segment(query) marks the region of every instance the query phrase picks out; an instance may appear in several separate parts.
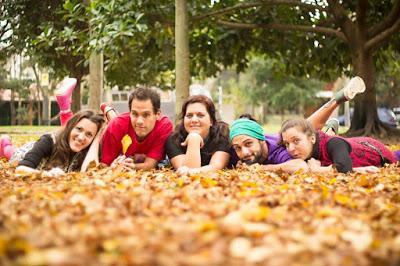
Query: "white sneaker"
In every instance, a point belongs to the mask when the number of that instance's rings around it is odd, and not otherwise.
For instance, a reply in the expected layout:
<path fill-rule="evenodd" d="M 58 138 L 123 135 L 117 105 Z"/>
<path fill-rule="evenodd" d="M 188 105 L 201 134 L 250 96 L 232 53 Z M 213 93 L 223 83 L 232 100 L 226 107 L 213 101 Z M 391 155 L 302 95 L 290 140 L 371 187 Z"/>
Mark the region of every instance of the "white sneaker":
<path fill-rule="evenodd" d="M 349 100 L 353 99 L 357 93 L 362 93 L 366 90 L 366 86 L 362 78 L 357 76 L 355 77 L 353 77 L 345 87 L 343 90 L 344 92 L 345 97 Z"/>
<path fill-rule="evenodd" d="M 351 79 L 343 89 L 339 91 L 335 94 L 335 98 L 337 102 L 344 102 L 344 101 L 353 99 L 358 93 L 362 93 L 365 91 L 366 87 L 364 82 L 362 78 L 357 76 Z"/>

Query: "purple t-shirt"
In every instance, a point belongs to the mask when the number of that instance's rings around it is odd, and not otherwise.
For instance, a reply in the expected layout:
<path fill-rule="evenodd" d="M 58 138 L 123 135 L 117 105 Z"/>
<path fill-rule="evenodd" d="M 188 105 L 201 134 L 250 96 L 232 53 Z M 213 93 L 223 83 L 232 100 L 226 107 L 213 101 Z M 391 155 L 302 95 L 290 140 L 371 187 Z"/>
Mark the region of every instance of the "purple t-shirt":
<path fill-rule="evenodd" d="M 279 134 L 275 134 L 273 135 L 265 135 L 265 140 L 267 144 L 268 148 L 268 158 L 263 163 L 264 165 L 269 164 L 280 164 L 292 159 L 292 158 L 284 146 L 280 145 L 279 144 L 280 138 Z"/>
<path fill-rule="evenodd" d="M 263 165 L 272 164 L 279 164 L 283 163 L 292 159 L 292 158 L 289 154 L 284 146 L 280 145 L 279 144 L 280 139 L 279 134 L 274 134 L 272 135 L 265 135 L 265 141 L 268 147 L 268 156 L 266 160 L 262 163 Z M 231 167 L 235 167 L 239 159 L 234 149 L 232 148 L 231 147 L 230 156 L 231 154 L 230 165 Z"/>

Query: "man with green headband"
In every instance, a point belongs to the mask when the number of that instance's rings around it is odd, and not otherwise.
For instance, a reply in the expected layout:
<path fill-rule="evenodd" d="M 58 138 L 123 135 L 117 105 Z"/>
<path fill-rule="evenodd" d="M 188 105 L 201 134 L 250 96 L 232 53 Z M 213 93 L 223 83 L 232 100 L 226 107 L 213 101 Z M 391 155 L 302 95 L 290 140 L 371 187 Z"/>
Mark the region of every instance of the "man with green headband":
<path fill-rule="evenodd" d="M 279 144 L 279 134 L 271 135 L 264 135 L 263 128 L 255 121 L 245 118 L 241 118 L 234 121 L 231 127 L 230 134 L 230 139 L 232 143 L 233 152 L 231 152 L 231 161 L 233 165 L 242 164 L 251 165 L 256 163 L 264 165 L 265 169 L 272 171 L 280 169 L 286 172 L 292 172 L 301 169 L 307 170 L 308 168 L 307 163 L 300 159 L 292 159 L 285 147 Z"/>
<path fill-rule="evenodd" d="M 299 159 L 293 159 L 289 154 L 284 146 L 280 145 L 280 139 L 278 134 L 265 135 L 262 126 L 249 116 L 245 114 L 245 118 L 236 119 L 231 126 L 230 133 L 230 139 L 232 144 L 231 157 L 231 165 L 236 166 L 242 164 L 251 165 L 257 163 L 263 165 L 265 169 L 270 171 L 281 170 L 288 172 L 293 172 L 299 169 L 308 170 L 307 163 Z M 365 91 L 365 85 L 363 81 L 360 77 L 353 77 L 345 88 L 336 93 L 335 97 L 320 108 L 308 118 L 315 129 L 321 129 L 331 114 L 342 102 L 353 99 L 357 93 L 361 93 Z"/>

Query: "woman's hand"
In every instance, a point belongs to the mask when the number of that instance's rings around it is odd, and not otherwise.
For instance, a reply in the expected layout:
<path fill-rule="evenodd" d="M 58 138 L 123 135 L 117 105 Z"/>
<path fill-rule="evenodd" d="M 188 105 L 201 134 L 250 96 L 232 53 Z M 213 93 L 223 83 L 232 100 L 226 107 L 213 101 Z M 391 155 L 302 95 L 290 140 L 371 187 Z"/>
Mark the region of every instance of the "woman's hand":
<path fill-rule="evenodd" d="M 58 167 L 55 167 L 50 170 L 46 171 L 43 172 L 43 176 L 49 177 L 53 177 L 65 175 L 66 174 L 65 171 Z"/>
<path fill-rule="evenodd" d="M 366 166 L 362 167 L 357 167 L 353 168 L 353 170 L 354 172 L 366 174 L 367 173 L 376 173 L 380 172 L 380 168 L 379 168 L 375 166 Z"/>
<path fill-rule="evenodd" d="M 321 162 L 320 161 L 313 158 L 312 158 L 308 160 L 307 163 L 308 166 L 310 171 L 316 173 L 320 173 L 329 172 L 333 171 L 332 165 L 326 166 L 321 166 Z"/>
<path fill-rule="evenodd" d="M 309 168 L 312 172 L 318 172 L 320 167 L 321 167 L 321 163 L 320 161 L 313 158 L 310 158 L 307 162 L 307 164 Z"/>
<path fill-rule="evenodd" d="M 190 168 L 186 166 L 182 166 L 178 168 L 176 172 L 177 172 L 178 175 L 186 175 L 195 174 L 201 172 L 201 169 L 199 168 Z"/>
<path fill-rule="evenodd" d="M 192 132 L 188 134 L 184 142 L 181 143 L 182 146 L 194 145 L 198 145 L 201 149 L 203 147 L 204 143 L 203 139 L 200 135 L 200 134 L 196 132 Z"/>

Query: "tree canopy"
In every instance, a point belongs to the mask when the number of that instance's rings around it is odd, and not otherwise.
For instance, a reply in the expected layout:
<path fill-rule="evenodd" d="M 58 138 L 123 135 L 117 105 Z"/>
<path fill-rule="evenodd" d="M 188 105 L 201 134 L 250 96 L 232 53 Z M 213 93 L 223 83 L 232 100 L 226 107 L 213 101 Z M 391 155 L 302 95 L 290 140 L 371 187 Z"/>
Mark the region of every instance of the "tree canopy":
<path fill-rule="evenodd" d="M 290 0 L 286 1 L 270 0 L 251 1 L 231 0 L 218 1 L 200 0 L 187 3 L 189 16 L 190 72 L 192 76 L 205 77 L 217 74 L 220 70 L 230 66 L 235 66 L 237 71 L 242 71 L 247 67 L 252 54 L 260 54 L 282 62 L 281 74 L 316 78 L 330 81 L 343 74 L 360 76 L 366 81 L 367 89 L 363 96 L 357 97 L 351 131 L 357 134 L 383 134 L 389 130 L 379 122 L 376 112 L 376 74 L 383 70 L 387 64 L 387 58 L 392 58 L 399 54 L 400 0 L 387 1 L 347 1 L 327 0 L 306 1 Z M 140 0 L 92 0 L 88 6 L 76 0 L 68 0 L 63 4 L 67 14 L 63 14 L 64 24 L 62 30 L 57 31 L 57 23 L 49 24 L 43 30 L 42 39 L 60 51 L 68 48 L 72 54 L 88 55 L 93 50 L 104 51 L 107 81 L 112 84 L 133 85 L 139 83 L 156 85 L 171 84 L 174 72 L 174 3 L 170 1 Z M 74 45 L 56 44 L 59 39 L 75 40 Z M 94 26 L 88 35 L 87 22 Z"/>

